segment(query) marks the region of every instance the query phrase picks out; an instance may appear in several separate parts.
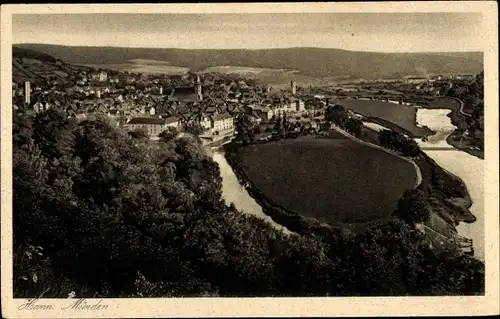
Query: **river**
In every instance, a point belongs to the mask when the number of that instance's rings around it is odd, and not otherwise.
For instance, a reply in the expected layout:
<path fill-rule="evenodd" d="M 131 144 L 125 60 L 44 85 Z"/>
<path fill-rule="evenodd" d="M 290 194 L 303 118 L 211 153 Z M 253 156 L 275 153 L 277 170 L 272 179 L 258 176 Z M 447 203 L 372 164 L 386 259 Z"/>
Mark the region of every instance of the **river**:
<path fill-rule="evenodd" d="M 447 109 L 431 109 L 417 108 L 417 125 L 426 126 L 437 133 L 429 137 L 427 141 L 415 139 L 425 153 L 439 165 L 462 179 L 466 185 L 473 202 L 470 210 L 477 220 L 473 223 L 461 223 L 457 226 L 457 230 L 460 235 L 473 240 L 475 257 L 484 262 L 484 177 L 484 161 L 467 153 L 454 148 L 446 142 L 446 138 L 455 130 L 455 126 L 451 124 L 451 119 L 447 116 L 451 111 Z M 219 165 L 223 181 L 222 189 L 223 197 L 228 204 L 233 203 L 238 210 L 264 219 L 277 228 L 289 233 L 285 227 L 276 223 L 264 213 L 261 206 L 252 198 L 244 187 L 240 185 L 236 176 L 224 156 L 223 151 L 219 149 L 212 153 L 213 158 Z M 377 130 L 385 128 L 372 123 L 368 125 Z"/>
<path fill-rule="evenodd" d="M 419 139 L 415 139 L 419 145 L 428 156 L 435 160 L 437 164 L 452 173 L 461 178 L 466 185 L 472 199 L 473 203 L 470 210 L 477 219 L 474 223 L 460 223 L 457 228 L 458 233 L 462 236 L 469 238 L 473 240 L 475 258 L 484 261 L 484 180 L 484 161 L 481 159 L 454 148 L 446 142 L 446 138 L 457 128 L 451 123 L 451 119 L 447 116 L 451 111 L 447 109 L 427 109 L 419 108 L 417 111 L 417 125 L 426 126 L 437 133 L 429 138 L 425 142 Z"/>
<path fill-rule="evenodd" d="M 248 192 L 239 182 L 234 172 L 225 157 L 222 149 L 217 149 L 212 152 L 212 159 L 219 164 L 222 180 L 222 196 L 227 204 L 233 203 L 237 209 L 246 213 L 256 216 L 265 220 L 278 229 L 286 233 L 290 233 L 290 231 L 283 226 L 273 221 L 272 218 L 265 214 L 261 206 L 250 196 Z"/>

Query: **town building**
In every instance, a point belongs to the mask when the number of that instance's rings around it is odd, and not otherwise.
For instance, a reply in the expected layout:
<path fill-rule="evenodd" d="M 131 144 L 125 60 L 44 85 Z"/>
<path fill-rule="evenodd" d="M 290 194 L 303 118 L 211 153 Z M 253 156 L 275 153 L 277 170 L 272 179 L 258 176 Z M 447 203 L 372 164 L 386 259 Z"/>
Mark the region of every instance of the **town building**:
<path fill-rule="evenodd" d="M 180 122 L 179 118 L 174 116 L 171 116 L 164 119 L 165 120 L 165 124 L 167 128 L 170 127 L 178 129 L 180 128 Z"/>
<path fill-rule="evenodd" d="M 100 82 L 106 82 L 107 80 L 107 73 L 103 71 L 99 73 L 99 78 L 98 78 Z"/>
<path fill-rule="evenodd" d="M 203 113 L 200 117 L 200 124 L 202 128 L 206 131 L 211 129 L 212 128 L 212 124 L 211 117 Z"/>
<path fill-rule="evenodd" d="M 426 77 L 406 77 L 405 80 L 406 83 L 415 84 L 423 83 L 428 81 L 428 78 Z"/>
<path fill-rule="evenodd" d="M 301 112 L 305 111 L 305 102 L 299 99 L 294 99 L 289 103 L 288 108 L 287 106 L 288 111 L 297 112 Z"/>
<path fill-rule="evenodd" d="M 144 128 L 146 129 L 150 137 L 157 137 L 164 131 L 169 127 L 179 128 L 179 122 L 178 118 L 174 117 L 161 118 L 143 117 L 136 117 L 131 119 L 123 125 L 128 131 L 133 131 L 137 129 Z"/>
<path fill-rule="evenodd" d="M 33 106 L 33 109 L 35 113 L 40 113 L 49 109 L 50 109 L 50 104 L 46 102 L 37 101 Z"/>
<path fill-rule="evenodd" d="M 296 83 L 295 81 L 291 81 L 291 91 L 292 95 L 296 95 Z"/>
<path fill-rule="evenodd" d="M 108 116 L 113 117 L 120 117 L 122 115 L 120 111 L 121 110 L 115 109 L 110 109 L 107 113 Z"/>
<path fill-rule="evenodd" d="M 171 92 L 169 96 L 169 100 L 173 101 L 186 102 L 201 102 L 203 99 L 202 87 L 199 75 L 197 76 L 195 86 L 193 87 L 182 87 L 174 88 Z"/>
<path fill-rule="evenodd" d="M 249 106 L 251 115 L 258 116 L 261 120 L 266 121 L 270 120 L 274 115 L 276 113 L 268 106 Z"/>
<path fill-rule="evenodd" d="M 230 114 L 226 113 L 222 114 L 217 114 L 210 117 L 212 134 L 218 135 L 221 134 L 226 134 L 231 132 L 234 131 L 234 122 L 233 118 Z"/>
<path fill-rule="evenodd" d="M 102 71 L 95 73 L 91 74 L 91 78 L 92 80 L 102 82 L 106 82 L 107 80 L 107 73 L 103 71 Z"/>

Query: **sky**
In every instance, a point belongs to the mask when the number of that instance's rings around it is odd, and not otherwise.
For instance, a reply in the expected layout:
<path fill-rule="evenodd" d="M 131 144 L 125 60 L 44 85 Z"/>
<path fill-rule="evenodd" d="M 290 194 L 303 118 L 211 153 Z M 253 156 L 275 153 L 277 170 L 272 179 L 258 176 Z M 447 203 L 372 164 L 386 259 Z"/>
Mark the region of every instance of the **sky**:
<path fill-rule="evenodd" d="M 40 43 L 79 46 L 107 46 L 130 47 L 207 49 L 226 49 L 233 48 L 254 49 L 300 47 L 313 47 L 334 48 L 358 51 L 395 52 L 445 52 L 484 51 L 484 45 L 481 41 L 482 29 L 482 17 L 480 13 L 289 13 L 285 14 L 33 14 L 13 15 L 13 43 Z"/>

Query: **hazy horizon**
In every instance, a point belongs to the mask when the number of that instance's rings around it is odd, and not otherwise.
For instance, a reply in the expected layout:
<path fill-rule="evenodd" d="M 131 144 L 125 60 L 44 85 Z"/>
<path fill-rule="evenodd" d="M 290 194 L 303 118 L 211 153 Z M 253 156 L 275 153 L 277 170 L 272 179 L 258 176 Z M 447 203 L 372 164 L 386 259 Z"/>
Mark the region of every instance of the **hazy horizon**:
<path fill-rule="evenodd" d="M 478 13 L 303 13 L 269 14 L 31 14 L 13 15 L 13 44 L 40 44 L 95 47 L 203 49 L 241 49 L 252 50 L 298 48 L 313 48 L 336 49 L 351 51 L 394 53 L 440 53 L 463 52 L 484 52 L 485 45 L 480 41 L 482 32 L 482 15 Z"/>

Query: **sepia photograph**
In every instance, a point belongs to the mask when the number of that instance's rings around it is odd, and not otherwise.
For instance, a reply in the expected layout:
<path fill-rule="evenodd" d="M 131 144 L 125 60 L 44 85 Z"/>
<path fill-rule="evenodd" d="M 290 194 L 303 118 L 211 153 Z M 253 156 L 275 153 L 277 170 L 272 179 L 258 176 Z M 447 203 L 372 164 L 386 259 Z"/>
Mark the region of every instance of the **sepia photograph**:
<path fill-rule="evenodd" d="M 498 29 L 496 13 L 486 18 L 485 7 L 496 12 L 497 5 L 483 1 L 478 10 L 448 3 L 435 3 L 435 10 L 415 3 L 415 10 L 401 2 L 389 11 L 373 3 L 326 7 L 292 3 L 274 7 L 270 4 L 228 4 L 126 7 L 117 5 L 2 6 L 2 313 L 6 291 L 15 304 L 10 315 L 42 317 L 52 312 L 60 316 L 103 315 L 112 309 L 111 300 L 121 301 L 120 310 L 125 317 L 144 300 L 164 302 L 198 300 L 261 300 L 345 300 L 358 297 L 477 297 L 478 309 L 487 309 L 492 292 L 498 299 L 498 271 L 488 287 L 488 274 L 498 268 L 498 38 L 488 37 Z M 457 313 L 471 306 L 465 302 Z"/>

